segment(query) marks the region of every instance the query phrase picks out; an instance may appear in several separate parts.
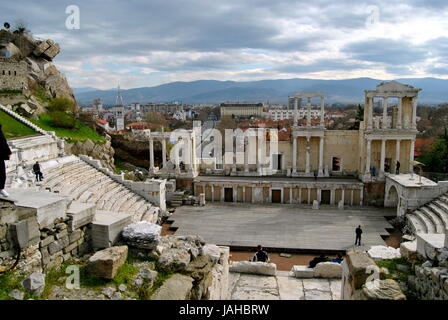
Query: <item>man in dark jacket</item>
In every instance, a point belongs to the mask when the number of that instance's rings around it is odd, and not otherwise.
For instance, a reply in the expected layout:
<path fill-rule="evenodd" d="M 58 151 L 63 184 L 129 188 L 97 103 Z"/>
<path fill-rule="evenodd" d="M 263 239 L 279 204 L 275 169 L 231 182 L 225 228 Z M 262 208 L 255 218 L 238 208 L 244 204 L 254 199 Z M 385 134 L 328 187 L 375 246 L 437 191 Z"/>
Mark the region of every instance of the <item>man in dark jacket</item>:
<path fill-rule="evenodd" d="M 360 225 L 356 228 L 355 233 L 356 233 L 355 246 L 357 243 L 360 247 L 361 245 L 361 236 L 363 232 Z"/>
<path fill-rule="evenodd" d="M 43 180 L 43 175 L 41 171 L 41 168 L 39 162 L 36 162 L 33 166 L 33 171 L 36 177 L 36 181 L 38 182 Z"/>
<path fill-rule="evenodd" d="M 6 171 L 5 160 L 9 160 L 12 153 L 7 143 L 5 136 L 3 135 L 1 123 L 0 126 L 0 195 L 3 196 L 8 197 L 9 195 L 4 188 L 5 188 L 6 176 Z"/>

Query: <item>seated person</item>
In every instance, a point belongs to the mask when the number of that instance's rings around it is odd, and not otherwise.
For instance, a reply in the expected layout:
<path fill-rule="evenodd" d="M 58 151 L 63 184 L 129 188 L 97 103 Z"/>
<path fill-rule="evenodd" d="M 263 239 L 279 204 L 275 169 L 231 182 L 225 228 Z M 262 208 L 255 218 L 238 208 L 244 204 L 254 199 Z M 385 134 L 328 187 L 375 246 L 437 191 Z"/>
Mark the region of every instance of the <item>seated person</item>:
<path fill-rule="evenodd" d="M 330 260 L 331 262 L 342 263 L 343 259 L 342 255 L 338 253 L 336 257 L 337 258 L 334 258 Z"/>
<path fill-rule="evenodd" d="M 321 254 L 319 257 L 315 257 L 315 258 L 311 260 L 308 267 L 310 268 L 314 268 L 318 263 L 323 262 L 327 262 L 329 260 L 325 255 Z"/>
<path fill-rule="evenodd" d="M 269 262 L 269 257 L 266 251 L 264 251 L 261 245 L 258 245 L 257 250 L 257 251 L 254 255 L 252 259 L 253 262 Z"/>

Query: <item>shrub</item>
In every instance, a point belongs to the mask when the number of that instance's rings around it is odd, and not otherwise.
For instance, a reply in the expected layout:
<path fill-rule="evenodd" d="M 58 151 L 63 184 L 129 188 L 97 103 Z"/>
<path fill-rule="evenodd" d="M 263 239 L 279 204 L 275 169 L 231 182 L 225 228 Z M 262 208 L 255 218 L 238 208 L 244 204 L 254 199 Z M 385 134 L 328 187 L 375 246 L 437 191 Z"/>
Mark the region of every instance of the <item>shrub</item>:
<path fill-rule="evenodd" d="M 62 112 L 73 111 L 74 107 L 73 101 L 67 98 L 54 98 L 49 102 L 48 107 L 50 110 L 51 111 L 60 111 Z"/>
<path fill-rule="evenodd" d="M 74 128 L 76 124 L 76 120 L 66 113 L 62 111 L 54 111 L 49 113 L 52 121 L 53 126 L 61 128 L 73 129 Z"/>

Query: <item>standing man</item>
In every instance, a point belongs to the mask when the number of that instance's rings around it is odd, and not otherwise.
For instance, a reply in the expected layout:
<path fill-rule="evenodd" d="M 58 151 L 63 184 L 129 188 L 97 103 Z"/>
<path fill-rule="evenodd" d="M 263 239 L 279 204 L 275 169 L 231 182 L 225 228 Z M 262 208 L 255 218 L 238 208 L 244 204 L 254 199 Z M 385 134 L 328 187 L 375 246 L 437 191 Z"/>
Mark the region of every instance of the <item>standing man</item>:
<path fill-rule="evenodd" d="M 254 255 L 252 259 L 253 262 L 269 262 L 269 258 L 267 252 L 263 250 L 262 246 L 258 244 L 257 251 Z"/>
<path fill-rule="evenodd" d="M 356 234 L 355 245 L 357 245 L 361 246 L 361 236 L 363 232 L 360 225 L 356 228 L 355 232 Z"/>
<path fill-rule="evenodd" d="M 399 175 L 400 171 L 400 165 L 401 165 L 399 161 L 397 159 L 396 166 L 396 175 Z"/>
<path fill-rule="evenodd" d="M 0 123 L 0 195 L 5 197 L 9 197 L 9 194 L 4 190 L 5 186 L 6 178 L 6 171 L 5 160 L 9 160 L 11 156 L 12 153 L 3 134 L 2 130 L 2 126 Z"/>
<path fill-rule="evenodd" d="M 33 166 L 33 171 L 36 177 L 36 181 L 39 182 L 43 180 L 43 174 L 42 174 L 40 165 L 38 161 L 36 161 L 36 162 Z"/>

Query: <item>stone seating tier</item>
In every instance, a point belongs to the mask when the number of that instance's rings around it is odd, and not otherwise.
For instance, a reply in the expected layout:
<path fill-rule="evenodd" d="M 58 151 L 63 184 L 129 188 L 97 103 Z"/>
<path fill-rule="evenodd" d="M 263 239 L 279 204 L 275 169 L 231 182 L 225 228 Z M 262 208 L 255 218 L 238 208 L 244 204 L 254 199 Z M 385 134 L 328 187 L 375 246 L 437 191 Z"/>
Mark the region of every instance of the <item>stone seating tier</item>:
<path fill-rule="evenodd" d="M 407 215 L 407 220 L 414 233 L 443 234 L 448 227 L 448 197 L 446 193 L 438 198 L 423 206 L 415 210 L 411 213 Z"/>

